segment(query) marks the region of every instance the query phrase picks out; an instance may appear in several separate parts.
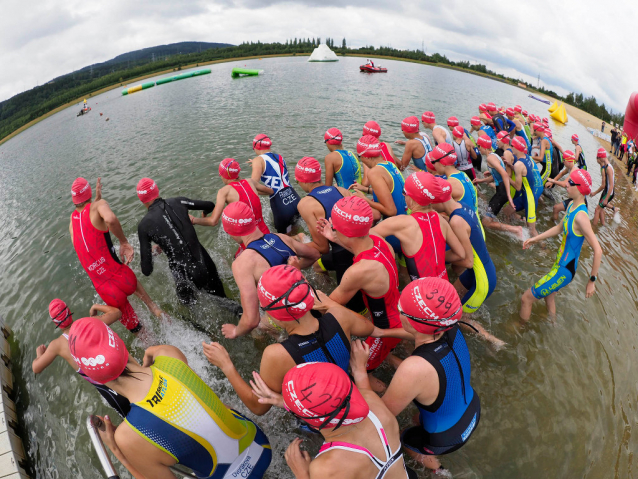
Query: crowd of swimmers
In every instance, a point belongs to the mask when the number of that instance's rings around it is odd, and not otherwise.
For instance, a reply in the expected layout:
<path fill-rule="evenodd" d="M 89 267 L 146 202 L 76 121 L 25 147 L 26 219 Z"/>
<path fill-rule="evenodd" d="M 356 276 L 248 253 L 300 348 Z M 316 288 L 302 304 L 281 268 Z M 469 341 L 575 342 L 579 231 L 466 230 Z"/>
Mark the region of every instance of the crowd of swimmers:
<path fill-rule="evenodd" d="M 472 316 L 498 286 L 496 269 L 486 245 L 486 228 L 523 239 L 523 248 L 562 233 L 561 245 L 551 270 L 521 295 L 520 321 L 529 320 L 535 300 L 545 299 L 549 314 L 556 315 L 555 296 L 573 280 L 584 240 L 594 251 L 585 297 L 593 296 L 602 253 L 588 215 L 587 198 L 600 193 L 593 220 L 603 222 L 614 198 L 615 179 L 604 148 L 596 152 L 603 183 L 595 191 L 578 135 L 571 136 L 572 149 L 564 149 L 552 137 L 548 122 L 517 107 L 502 108 L 483 103 L 466 129 L 455 116 L 441 126 L 432 112 L 405 118 L 401 124 L 405 148 L 400 156 L 381 137 L 381 127 L 374 121 L 367 122 L 353 152 L 345 148 L 341 130 L 330 127 L 323 136 L 328 152 L 323 162 L 304 156 L 294 167 L 294 189 L 283 157 L 272 150 L 272 139 L 263 133 L 255 137 L 249 175 L 242 179 L 240 162 L 228 157 L 217 165 L 223 185 L 213 201 L 177 197 L 163 198 L 155 181 L 144 177 L 137 185 L 137 195 L 147 210 L 138 226 L 142 274 L 152 275 L 155 255 L 166 254 L 179 301 L 192 305 L 204 291 L 237 316 L 237 322 L 219 325 L 224 338 L 237 341 L 253 332 L 283 337 L 261 351 L 261 367 L 248 378 L 240 373 L 222 343 L 203 343 L 202 354 L 225 375 L 243 406 L 255 416 L 265 415 L 275 405 L 300 419 L 306 433 L 322 435 L 326 441 L 313 459 L 295 438 L 284 456 L 295 478 L 413 478 L 417 475 L 404 463 L 404 453 L 423 467 L 444 472 L 438 457 L 456 451 L 467 443 L 480 422 L 481 404 L 471 381 L 471 359 L 464 335 L 476 333 L 497 348 L 504 345 Z M 58 355 L 95 387 L 123 420 L 116 429 L 107 415 L 101 437 L 117 459 L 136 478 L 171 478 L 171 467 L 179 462 L 203 478 L 261 478 L 272 460 L 272 450 L 265 431 L 252 419 L 222 403 L 213 390 L 190 368 L 183 353 L 171 344 L 148 347 L 141 362 L 134 358 L 110 325 L 118 321 L 134 335 L 144 328 L 127 297 L 135 293 L 158 318 L 166 318 L 129 267 L 134 255 L 116 215 L 103 197 L 99 178 L 94 193 L 88 181 L 79 177 L 72 183 L 70 235 L 77 256 L 105 305 L 96 305 L 74 322 L 70 307 L 61 298 L 51 301 L 48 314 L 62 334 L 47 346 L 39 346 L 32 370 L 40 374 Z M 227 297 L 215 264 L 197 237 L 220 224 L 238 247 L 232 262 L 232 274 L 239 292 L 239 303 Z M 543 190 L 564 188 L 567 197 L 553 207 L 555 221 L 564 210 L 564 219 L 543 233 L 535 228 Z M 315 288 L 302 271 L 311 268 L 318 274 L 334 274 L 337 286 L 329 295 Z M 396 417 L 413 403 L 419 420 L 401 431 Z M 274 224 L 265 222 L 259 195 L 268 195 Z M 374 372 L 385 362 L 395 372 L 387 385 Z M 479 212 L 479 195 L 487 197 L 487 210 Z M 394 350 L 400 342 L 409 355 L 403 358 Z M 119 241 L 119 257 L 111 241 L 111 233 Z M 305 223 L 308 234 L 298 233 L 297 226 Z"/>

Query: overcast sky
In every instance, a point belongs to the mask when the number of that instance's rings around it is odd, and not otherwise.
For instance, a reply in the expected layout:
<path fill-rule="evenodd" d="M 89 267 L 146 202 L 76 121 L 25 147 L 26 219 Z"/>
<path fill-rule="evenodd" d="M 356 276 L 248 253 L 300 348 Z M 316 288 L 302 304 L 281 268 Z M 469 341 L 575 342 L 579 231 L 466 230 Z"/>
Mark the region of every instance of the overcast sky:
<path fill-rule="evenodd" d="M 69 0 L 0 0 L 0 101 L 57 77 L 91 64 L 108 60 L 122 53 L 156 45 L 186 41 L 220 42 L 237 44 L 243 41 L 281 42 L 293 37 L 332 37 L 339 43 L 344 36 L 349 46 L 380 45 L 403 49 L 420 49 L 423 41 L 428 54 L 439 52 L 451 59 L 485 63 L 491 70 L 535 82 L 539 72 L 542 84 L 562 94 L 572 91 L 592 95 L 617 111 L 624 110 L 631 92 L 638 89 L 638 3 L 634 0 L 591 1 L 571 0 L 523 2 L 516 0 L 491 0 L 483 2 L 454 0 L 438 1 L 326 0 L 319 2 L 304 0 L 282 2 L 275 0 L 111 0 L 104 2 Z"/>

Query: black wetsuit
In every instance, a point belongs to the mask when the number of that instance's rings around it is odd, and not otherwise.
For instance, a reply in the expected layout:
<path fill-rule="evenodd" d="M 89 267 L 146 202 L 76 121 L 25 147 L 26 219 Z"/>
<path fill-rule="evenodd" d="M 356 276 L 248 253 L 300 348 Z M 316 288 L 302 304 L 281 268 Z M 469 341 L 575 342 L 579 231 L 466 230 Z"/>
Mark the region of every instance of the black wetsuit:
<path fill-rule="evenodd" d="M 153 271 L 152 249 L 151 242 L 158 244 L 167 256 L 170 268 L 175 280 L 178 298 L 184 303 L 189 304 L 194 302 L 194 291 L 192 286 L 217 296 L 226 297 L 222 283 L 218 275 L 216 267 L 205 248 L 200 244 L 194 228 L 189 219 L 189 210 L 202 210 L 205 214 L 211 213 L 215 206 L 214 202 L 193 200 L 183 197 L 165 199 L 158 198 L 150 206 L 148 212 L 140 222 L 138 226 L 138 233 L 140 244 L 141 265 L 142 273 L 148 277 Z"/>

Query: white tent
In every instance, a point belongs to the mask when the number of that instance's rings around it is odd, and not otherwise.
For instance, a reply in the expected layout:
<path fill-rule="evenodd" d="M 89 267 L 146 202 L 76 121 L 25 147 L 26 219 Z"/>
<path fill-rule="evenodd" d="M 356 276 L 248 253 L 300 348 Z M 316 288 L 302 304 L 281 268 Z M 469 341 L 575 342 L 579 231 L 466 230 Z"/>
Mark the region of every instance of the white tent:
<path fill-rule="evenodd" d="M 315 48 L 308 61 L 311 62 L 334 62 L 339 61 L 337 55 L 325 44 L 321 44 L 316 48 Z"/>

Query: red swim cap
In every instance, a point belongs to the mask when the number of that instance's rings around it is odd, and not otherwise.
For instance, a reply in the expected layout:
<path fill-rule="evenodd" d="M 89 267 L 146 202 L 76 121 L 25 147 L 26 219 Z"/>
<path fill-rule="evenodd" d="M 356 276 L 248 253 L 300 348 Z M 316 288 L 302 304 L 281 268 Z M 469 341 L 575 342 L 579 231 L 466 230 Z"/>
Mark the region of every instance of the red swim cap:
<path fill-rule="evenodd" d="M 363 128 L 363 136 L 370 135 L 376 138 L 379 138 L 381 134 L 381 129 L 379 125 L 376 121 L 371 120 L 367 122 L 366 122 Z"/>
<path fill-rule="evenodd" d="M 331 145 L 337 145 L 341 144 L 343 139 L 341 131 L 334 127 L 327 130 L 324 135 L 324 142 Z"/>
<path fill-rule="evenodd" d="M 303 157 L 297 164 L 295 168 L 295 177 L 298 182 L 303 183 L 312 183 L 321 182 L 321 166 L 315 158 L 311 157 Z"/>
<path fill-rule="evenodd" d="M 488 112 L 487 111 L 487 107 L 486 104 L 480 104 L 479 107 L 479 112 L 484 113 Z"/>
<path fill-rule="evenodd" d="M 488 102 L 486 106 L 488 111 L 497 111 L 497 107 L 496 107 L 495 103 L 491 102 Z"/>
<path fill-rule="evenodd" d="M 492 119 L 492 116 L 488 113 L 486 112 L 484 113 L 485 119 L 490 120 Z"/>
<path fill-rule="evenodd" d="M 545 123 L 547 126 L 549 122 L 548 118 L 544 117 L 542 120 L 542 123 Z"/>
<path fill-rule="evenodd" d="M 398 306 L 400 313 L 406 317 L 414 328 L 420 333 L 432 335 L 449 330 L 462 318 L 462 305 L 457 292 L 453 285 L 449 281 L 435 277 L 425 277 L 413 281 L 405 287 L 401 294 Z"/>
<path fill-rule="evenodd" d="M 522 110 L 522 112 L 521 112 L 524 117 L 528 117 L 529 116 L 527 111 L 526 110 Z"/>
<path fill-rule="evenodd" d="M 571 138 L 571 141 L 574 142 L 578 143 L 579 142 L 579 138 L 577 134 L 573 134 Z"/>
<path fill-rule="evenodd" d="M 270 268 L 263 273 L 258 283 L 257 287 L 260 306 L 274 319 L 282 321 L 291 321 L 299 319 L 312 309 L 315 302 L 315 297 L 312 287 L 308 284 L 303 275 L 297 268 L 289 265 L 279 265 Z"/>
<path fill-rule="evenodd" d="M 370 410 L 365 400 L 346 372 L 334 363 L 324 363 L 310 362 L 297 365 L 286 373 L 282 386 L 282 394 L 286 409 L 302 419 L 311 426 L 319 429 L 328 428 L 336 429 L 342 426 L 347 426 L 359 423 L 367 417 Z"/>
<path fill-rule="evenodd" d="M 523 112 L 521 111 L 523 111 L 521 106 L 520 105 L 516 105 L 513 110 L 516 112 L 521 113 Z"/>
<path fill-rule="evenodd" d="M 362 237 L 367 236 L 373 223 L 373 214 L 372 209 L 365 199 L 352 195 L 354 196 L 344 197 L 335 203 L 332 209 L 331 216 L 332 224 L 336 230 L 347 237 Z"/>
<path fill-rule="evenodd" d="M 588 171 L 580 169 L 574 169 L 570 174 L 569 179 L 576 184 L 577 189 L 583 196 L 587 196 L 591 193 L 592 185 L 592 181 L 590 173 Z"/>
<path fill-rule="evenodd" d="M 480 135 L 477 140 L 477 144 L 478 146 L 486 149 L 491 150 L 492 146 L 492 142 L 490 138 L 486 135 Z"/>
<path fill-rule="evenodd" d="M 267 135 L 263 134 L 258 134 L 253 140 L 252 144 L 253 150 L 266 150 L 270 149 L 272 145 L 272 141 Z"/>
<path fill-rule="evenodd" d="M 81 177 L 80 177 L 73 181 L 72 188 L 72 200 L 75 205 L 80 204 L 90 200 L 92 196 L 92 192 L 91 187 L 87 180 Z"/>
<path fill-rule="evenodd" d="M 142 203 L 150 202 L 154 200 L 159 197 L 159 190 L 156 184 L 152 179 L 148 178 L 142 178 L 137 185 L 137 193 L 138 197 Z"/>
<path fill-rule="evenodd" d="M 459 119 L 453 116 L 449 118 L 448 117 L 447 123 L 448 127 L 453 128 L 459 125 Z"/>
<path fill-rule="evenodd" d="M 419 119 L 415 116 L 411 116 L 404 119 L 401 124 L 401 128 L 403 132 L 410 133 L 415 133 L 419 131 Z"/>
<path fill-rule="evenodd" d="M 575 161 L 575 153 L 570 150 L 565 150 L 563 154 L 563 157 L 564 161 L 571 161 L 571 162 Z"/>
<path fill-rule="evenodd" d="M 436 173 L 436 170 L 434 165 L 431 161 L 431 152 L 428 152 L 425 157 L 425 162 L 426 168 L 429 172 L 433 172 Z"/>
<path fill-rule="evenodd" d="M 238 237 L 248 235 L 255 231 L 256 227 L 256 220 L 252 210 L 247 204 L 241 201 L 237 201 L 226 206 L 222 213 L 222 225 L 225 232 L 232 236 Z"/>
<path fill-rule="evenodd" d="M 515 138 L 511 140 L 511 146 L 518 151 L 523 153 L 527 153 L 528 148 L 526 143 L 520 136 L 516 136 Z"/>
<path fill-rule="evenodd" d="M 550 128 L 545 128 L 544 132 L 551 140 L 552 136 L 552 132 Z"/>
<path fill-rule="evenodd" d="M 56 298 L 50 302 L 48 310 L 50 317 L 54 323 L 59 328 L 64 329 L 70 326 L 73 323 L 72 314 L 65 302 L 60 299 Z"/>
<path fill-rule="evenodd" d="M 541 124 L 537 122 L 535 122 L 532 126 L 533 130 L 535 131 L 540 130 L 544 130 L 544 126 Z"/>
<path fill-rule="evenodd" d="M 512 117 L 515 116 L 516 111 L 512 108 L 507 108 L 506 110 L 506 114 L 508 117 Z"/>
<path fill-rule="evenodd" d="M 427 111 L 423 113 L 421 118 L 422 122 L 427 123 L 435 123 L 435 115 L 434 113 L 430 111 Z"/>
<path fill-rule="evenodd" d="M 437 196 L 433 203 L 443 203 L 449 201 L 452 197 L 452 187 L 449 181 L 439 177 L 435 177 L 438 184 L 438 190 L 441 192 L 435 196 Z"/>
<path fill-rule="evenodd" d="M 423 171 L 420 171 L 413 173 L 406 178 L 404 187 L 406 195 L 408 196 L 418 204 L 424 206 L 433 203 L 436 198 L 440 196 L 442 192 L 440 191 L 441 185 L 436 181 L 436 177 L 431 173 Z"/>
<path fill-rule="evenodd" d="M 129 354 L 124 343 L 116 333 L 99 319 L 95 317 L 87 317 L 75 321 L 71 327 L 68 340 L 69 348 L 72 356 L 84 374 L 97 383 L 105 384 L 118 378 L 124 370 L 128 360 Z"/>
<path fill-rule="evenodd" d="M 229 179 L 234 179 L 238 178 L 241 168 L 239 164 L 235 159 L 231 158 L 226 158 L 219 164 L 219 174 L 222 178 Z"/>
<path fill-rule="evenodd" d="M 370 158 L 378 157 L 382 154 L 381 147 L 379 143 L 378 138 L 372 135 L 365 135 L 358 140 L 357 145 L 357 154 L 360 156 Z"/>
<path fill-rule="evenodd" d="M 453 165 L 457 162 L 457 157 L 453 146 L 447 143 L 442 143 L 437 145 L 431 153 L 431 161 L 433 164 L 439 161 L 446 166 Z"/>
<path fill-rule="evenodd" d="M 455 126 L 453 130 L 453 136 L 457 138 L 463 138 L 463 137 L 465 133 L 463 127 L 459 126 Z"/>
<path fill-rule="evenodd" d="M 471 125 L 474 126 L 481 126 L 482 124 L 480 117 L 476 116 L 473 116 L 471 119 Z"/>
<path fill-rule="evenodd" d="M 605 158 L 607 157 L 607 153 L 605 149 L 605 148 L 602 148 L 602 147 L 597 150 L 597 154 L 596 158 Z"/>

